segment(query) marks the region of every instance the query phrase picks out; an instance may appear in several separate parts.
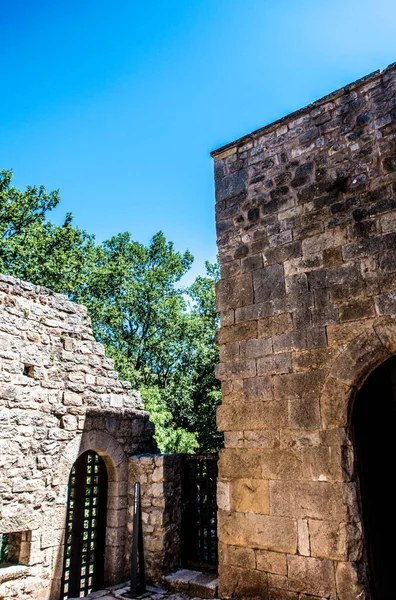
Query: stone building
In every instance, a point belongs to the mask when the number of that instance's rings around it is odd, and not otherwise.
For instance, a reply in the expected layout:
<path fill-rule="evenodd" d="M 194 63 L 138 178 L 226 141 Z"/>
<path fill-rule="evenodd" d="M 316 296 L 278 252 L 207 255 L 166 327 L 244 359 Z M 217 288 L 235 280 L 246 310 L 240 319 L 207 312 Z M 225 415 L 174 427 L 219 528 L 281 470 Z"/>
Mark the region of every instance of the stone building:
<path fill-rule="evenodd" d="M 93 589 L 127 579 L 130 554 L 134 481 L 141 480 L 148 578 L 155 582 L 178 561 L 178 544 L 178 488 L 164 483 L 164 476 L 172 479 L 178 468 L 177 458 L 156 455 L 153 429 L 138 392 L 132 390 L 130 384 L 119 380 L 112 361 L 106 357 L 102 345 L 94 340 L 86 309 L 49 290 L 0 275 L 0 538 L 3 562 L 0 566 L 0 600 L 55 600 L 83 596 Z M 172 507 L 167 509 L 165 487 L 173 494 Z M 169 551 L 171 535 L 174 543 L 173 550 Z"/>
<path fill-rule="evenodd" d="M 218 427 L 225 432 L 225 447 L 220 456 L 218 489 L 220 557 L 219 594 L 224 598 L 253 596 L 273 600 L 311 600 L 327 598 L 343 600 L 395 598 L 393 578 L 393 547 L 396 531 L 393 488 L 395 463 L 396 305 L 396 65 L 392 65 L 334 93 L 301 110 L 213 152 L 215 165 L 217 234 L 222 276 L 216 291 L 221 324 L 218 334 L 221 356 L 217 374 L 222 381 L 223 402 L 218 411 Z"/>

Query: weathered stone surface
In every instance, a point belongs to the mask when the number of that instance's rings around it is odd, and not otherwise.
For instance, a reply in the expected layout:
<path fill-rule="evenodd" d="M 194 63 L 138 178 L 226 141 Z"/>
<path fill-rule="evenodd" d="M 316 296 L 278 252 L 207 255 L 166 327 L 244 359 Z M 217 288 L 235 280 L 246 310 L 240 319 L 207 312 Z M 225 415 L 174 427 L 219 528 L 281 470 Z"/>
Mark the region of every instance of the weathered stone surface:
<path fill-rule="evenodd" d="M 355 600 L 358 598 L 364 600 L 369 597 L 366 575 L 362 566 L 349 562 L 347 563 L 341 562 L 336 565 L 336 579 L 337 595 L 340 600 Z"/>
<path fill-rule="evenodd" d="M 217 332 L 216 337 L 216 342 L 219 344 L 224 344 L 228 342 L 232 342 L 239 341 L 247 339 L 251 339 L 257 337 L 257 320 L 252 322 L 242 323 L 231 325 L 227 327 L 223 327 Z"/>
<path fill-rule="evenodd" d="M 219 431 L 244 430 L 260 430 L 273 429 L 277 425 L 282 426 L 286 426 L 288 413 L 287 408 L 287 402 L 256 402 L 246 403 L 242 413 L 239 406 L 225 405 L 219 406 L 217 410 L 217 420 Z"/>
<path fill-rule="evenodd" d="M 348 384 L 360 387 L 368 374 L 371 371 L 389 356 L 388 352 L 381 342 L 375 331 L 370 330 L 363 333 L 350 343 L 345 351 L 335 360 L 330 371 L 330 376 L 334 377 Z"/>
<path fill-rule="evenodd" d="M 234 449 L 228 448 L 221 451 L 219 463 L 219 467 L 224 477 L 237 478 L 243 478 L 279 480 L 286 479 L 297 480 L 301 478 L 302 470 L 302 463 L 301 454 L 298 450 L 273 448 L 269 449 Z"/>
<path fill-rule="evenodd" d="M 108 470 L 108 492 L 111 503 L 108 513 L 105 576 L 109 582 L 120 581 L 126 575 L 125 548 L 127 505 L 128 455 L 156 450 L 152 425 L 143 409 L 142 399 L 129 383 L 119 381 L 113 362 L 105 356 L 103 346 L 94 340 L 86 309 L 47 289 L 0 275 L 0 490 L 0 533 L 11 534 L 12 559 L 23 564 L 17 573 L 14 567 L 1 567 L 0 572 L 5 577 L 0 584 L 0 597 L 39 600 L 58 599 L 59 594 L 69 475 L 73 464 L 81 453 L 93 449 L 104 457 Z"/>
<path fill-rule="evenodd" d="M 330 519 L 339 521 L 346 520 L 348 513 L 348 507 L 343 504 L 342 499 L 344 495 L 344 489 L 342 484 L 334 484 L 322 481 L 310 482 L 271 481 L 270 486 L 270 493 L 271 513 L 275 515 L 284 516 L 301 519 L 316 519 L 323 520 Z"/>
<path fill-rule="evenodd" d="M 374 322 L 373 327 L 375 331 L 386 351 L 391 355 L 396 354 L 396 320 L 388 317 L 383 317 L 378 319 Z"/>
<path fill-rule="evenodd" d="M 393 95 L 396 82 L 396 68 L 393 64 L 384 71 L 376 73 L 288 117 L 214 152 L 216 183 L 221 199 L 217 206 L 218 244 L 223 282 L 251 276 L 253 299 L 245 286 L 221 294 L 222 313 L 227 316 L 218 335 L 220 344 L 232 344 L 221 350 L 219 375 L 223 380 L 223 405 L 218 409 L 218 427 L 225 431 L 225 449 L 219 462 L 220 476 L 238 491 L 236 504 L 228 503 L 230 519 L 238 520 L 231 537 L 222 541 L 224 549 L 237 545 L 256 552 L 256 567 L 250 552 L 247 572 L 262 571 L 267 574 L 268 596 L 275 600 L 356 600 L 367 597 L 354 564 L 366 569 L 361 513 L 356 493 L 355 453 L 349 432 L 354 396 L 372 371 L 396 352 L 396 185 Z M 260 506 L 260 511 L 294 521 L 298 556 L 289 558 L 287 570 L 272 572 L 269 563 L 260 562 L 255 537 L 246 534 L 251 524 L 245 517 L 266 516 L 243 512 L 253 510 L 242 490 L 246 479 L 269 480 L 269 505 Z M 248 586 L 241 594 L 234 583 L 230 588 L 235 598 L 249 595 Z M 252 594 L 258 593 L 252 579 Z"/>
<path fill-rule="evenodd" d="M 231 487 L 231 509 L 239 512 L 265 514 L 269 514 L 269 485 L 268 480 L 252 479 L 239 479 L 232 481 Z"/>
<path fill-rule="evenodd" d="M 264 401 L 269 401 L 273 400 L 273 396 L 272 381 L 270 377 L 260 376 L 248 379 L 244 379 L 243 384 L 244 396 L 246 400 L 251 402 Z"/>
<path fill-rule="evenodd" d="M 234 379 L 242 379 L 252 377 L 256 375 L 256 363 L 254 359 L 244 359 L 239 360 L 235 360 L 231 362 L 222 363 L 217 365 L 216 372 L 216 377 L 221 380 Z"/>
<path fill-rule="evenodd" d="M 250 570 L 254 570 L 256 567 L 256 552 L 252 549 L 244 547 L 235 546 L 229 545 L 231 546 L 223 546 L 227 554 L 224 562 L 229 565 L 236 566 L 246 569 Z"/>
<path fill-rule="evenodd" d="M 292 331 L 293 327 L 292 318 L 290 313 L 283 313 L 283 314 L 271 316 L 266 318 L 260 319 L 258 322 L 258 338 L 268 338 L 280 335 L 287 332 Z"/>
<path fill-rule="evenodd" d="M 277 552 L 295 553 L 297 549 L 297 524 L 295 520 L 288 518 L 266 515 L 237 513 L 235 512 L 227 513 L 223 511 L 219 511 L 219 527 L 218 532 L 220 541 L 226 544 L 257 548 Z"/>
<path fill-rule="evenodd" d="M 276 574 L 285 576 L 287 573 L 287 568 L 286 555 L 280 553 L 263 550 L 256 550 L 256 559 L 257 569 Z"/>
<path fill-rule="evenodd" d="M 247 172 L 243 170 L 239 170 L 226 177 L 218 178 L 218 184 L 216 187 L 216 201 L 222 201 L 226 200 L 243 192 L 245 188 L 247 179 Z"/>
<path fill-rule="evenodd" d="M 310 556 L 311 552 L 310 535 L 309 537 L 308 519 L 298 519 L 298 554 L 305 556 Z"/>
<path fill-rule="evenodd" d="M 180 567 L 182 502 L 182 458 L 181 454 L 165 455 L 156 455 L 150 454 L 131 457 L 129 465 L 128 510 L 129 515 L 128 522 L 132 526 L 133 519 L 134 497 L 134 484 L 140 481 L 143 525 L 143 532 L 147 577 L 152 582 L 160 584 L 164 575 Z M 226 484 L 219 482 L 220 491 L 219 498 L 219 505 L 229 503 Z M 132 540 L 131 536 L 132 530 L 130 525 L 128 532 L 127 547 L 131 547 Z"/>
<path fill-rule="evenodd" d="M 253 286 L 251 274 L 247 273 L 240 276 L 222 280 L 218 283 L 216 287 L 217 307 L 219 311 L 225 310 L 231 308 L 236 308 L 252 304 L 253 300 Z"/>
<path fill-rule="evenodd" d="M 273 265 L 257 270 L 253 272 L 253 278 L 254 296 L 255 302 L 263 302 L 285 297 L 285 284 L 283 267 L 280 265 Z"/>
<path fill-rule="evenodd" d="M 325 521 L 309 520 L 309 536 L 310 540 L 311 556 L 321 558 L 331 559 L 337 561 L 349 561 L 358 560 L 361 558 L 363 547 L 362 528 L 356 523 L 351 523 L 336 521 Z"/>
<path fill-rule="evenodd" d="M 334 568 L 332 561 L 328 560 L 323 560 L 300 556 L 288 556 L 287 560 L 288 570 L 288 579 L 289 589 L 298 592 L 303 592 L 312 595 L 323 597 L 333 596 L 336 592 Z"/>
<path fill-rule="evenodd" d="M 329 375 L 327 379 L 322 393 L 320 402 L 322 418 L 324 428 L 339 427 L 346 427 L 348 423 L 349 417 L 348 411 L 351 399 L 353 397 L 355 389 L 350 385 L 336 378 Z"/>
<path fill-rule="evenodd" d="M 267 600 L 268 596 L 267 574 L 256 570 L 252 570 L 242 569 L 234 566 L 231 568 L 226 565 L 219 567 L 219 597 L 227 599 L 235 597 L 252 598 Z"/>

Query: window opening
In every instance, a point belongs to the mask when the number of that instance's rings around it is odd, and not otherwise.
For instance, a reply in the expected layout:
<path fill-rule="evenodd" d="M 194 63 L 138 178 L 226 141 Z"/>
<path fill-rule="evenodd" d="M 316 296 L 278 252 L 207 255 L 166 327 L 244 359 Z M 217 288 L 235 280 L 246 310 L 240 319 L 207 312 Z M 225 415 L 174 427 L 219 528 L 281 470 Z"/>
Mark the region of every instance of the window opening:
<path fill-rule="evenodd" d="M 34 378 L 35 376 L 34 370 L 34 366 L 32 365 L 25 364 L 24 366 L 23 375 L 28 377 L 30 378 Z"/>

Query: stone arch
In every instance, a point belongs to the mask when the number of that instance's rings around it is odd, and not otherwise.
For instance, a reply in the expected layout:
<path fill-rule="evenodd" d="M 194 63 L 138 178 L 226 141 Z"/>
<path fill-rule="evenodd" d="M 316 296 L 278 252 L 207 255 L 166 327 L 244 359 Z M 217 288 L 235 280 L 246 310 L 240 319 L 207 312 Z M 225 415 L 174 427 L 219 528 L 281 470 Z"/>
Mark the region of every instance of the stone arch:
<path fill-rule="evenodd" d="M 373 321 L 371 327 L 355 338 L 337 357 L 333 363 L 322 389 L 320 401 L 323 429 L 346 427 L 350 425 L 353 403 L 357 390 L 359 390 L 370 373 L 389 357 L 396 354 L 396 319 L 391 317 L 379 317 Z"/>
<path fill-rule="evenodd" d="M 128 458 L 119 442 L 112 436 L 104 431 L 96 430 L 91 430 L 78 435 L 67 444 L 61 455 L 53 484 L 59 490 L 57 502 L 61 509 L 59 513 L 62 524 L 62 536 L 64 532 L 64 525 L 66 521 L 66 508 L 69 474 L 74 463 L 80 455 L 89 450 L 93 450 L 103 458 L 107 469 L 108 479 L 108 490 L 106 536 L 105 571 L 105 584 L 111 584 L 116 583 L 124 577 L 125 563 L 125 558 L 124 554 L 127 522 L 128 466 Z M 63 563 L 63 544 L 60 539 L 60 549 L 55 576 L 58 587 L 61 577 L 61 567 Z"/>

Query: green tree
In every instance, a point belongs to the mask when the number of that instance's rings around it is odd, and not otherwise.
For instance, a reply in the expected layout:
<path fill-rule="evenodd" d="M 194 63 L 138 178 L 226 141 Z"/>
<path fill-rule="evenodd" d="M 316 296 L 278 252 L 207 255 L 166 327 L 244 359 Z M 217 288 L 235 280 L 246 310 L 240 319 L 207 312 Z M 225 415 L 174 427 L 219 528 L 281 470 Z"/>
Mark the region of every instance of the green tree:
<path fill-rule="evenodd" d="M 147 407 L 156 426 L 158 444 L 163 451 L 217 451 L 223 439 L 216 431 L 215 411 L 220 399 L 219 385 L 214 376 L 214 366 L 219 359 L 213 336 L 219 324 L 215 306 L 214 284 L 218 277 L 218 266 L 207 263 L 206 277 L 198 277 L 189 288 L 183 288 L 181 281 L 193 262 L 190 252 L 178 253 L 172 243 L 166 240 L 162 232 L 155 234 L 147 246 L 132 240 L 129 233 L 122 233 L 97 246 L 94 237 L 74 226 L 71 214 L 67 214 L 62 225 L 55 225 L 46 217 L 60 202 L 57 191 L 47 193 L 43 187 L 28 187 L 23 193 L 11 185 L 12 175 L 11 171 L 1 171 L 0 176 L 0 271 L 69 295 L 71 299 L 85 303 L 93 322 L 95 337 L 104 344 L 122 378 L 130 380 L 135 387 L 141 390 Z"/>
<path fill-rule="evenodd" d="M 62 225 L 58 226 L 51 223 L 45 216 L 58 205 L 60 199 L 57 191 L 53 191 L 48 194 L 43 186 L 37 187 L 28 186 L 24 193 L 11 185 L 12 171 L 0 171 L 0 271 L 34 283 L 44 285 L 58 292 L 65 293 L 73 297 L 79 293 L 84 284 L 93 255 L 94 245 L 94 237 L 73 226 L 71 213 L 67 213 Z"/>
<path fill-rule="evenodd" d="M 93 319 L 96 337 L 108 348 L 109 352 L 116 360 L 118 369 L 136 385 L 141 384 L 165 388 L 179 366 L 187 350 L 185 342 L 187 323 L 186 302 L 183 295 L 183 289 L 177 285 L 192 263 L 193 258 L 188 251 L 183 254 L 175 251 L 172 243 L 167 241 L 161 232 L 157 232 L 147 247 L 132 240 L 129 233 L 119 234 L 97 248 L 93 269 L 80 298 L 87 306 Z"/>
<path fill-rule="evenodd" d="M 214 367 L 219 361 L 219 352 L 214 340 L 216 331 L 219 326 L 219 317 L 216 309 L 215 284 L 220 278 L 219 266 L 218 262 L 214 264 L 206 262 L 206 277 L 198 276 L 188 290 L 192 304 L 191 317 L 193 334 L 191 338 L 195 340 L 195 352 L 193 356 L 191 373 L 192 385 L 191 395 L 192 401 L 192 419 L 191 426 L 193 430 L 197 432 L 197 438 L 200 452 L 217 452 L 223 445 L 223 435 L 218 432 L 216 426 L 216 410 L 221 401 L 221 394 L 220 383 L 215 377 Z"/>

